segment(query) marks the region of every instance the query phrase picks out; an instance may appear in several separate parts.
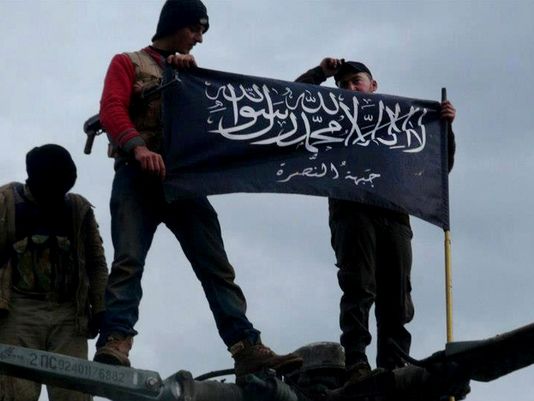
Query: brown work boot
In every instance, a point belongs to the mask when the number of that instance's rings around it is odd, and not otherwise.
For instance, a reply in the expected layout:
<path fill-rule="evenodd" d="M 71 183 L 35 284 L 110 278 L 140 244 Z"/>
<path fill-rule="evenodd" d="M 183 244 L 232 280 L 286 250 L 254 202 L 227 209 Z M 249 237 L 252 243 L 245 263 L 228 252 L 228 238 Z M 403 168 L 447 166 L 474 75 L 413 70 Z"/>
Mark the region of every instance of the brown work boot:
<path fill-rule="evenodd" d="M 128 356 L 133 344 L 133 336 L 126 336 L 118 333 L 114 333 L 109 335 L 104 346 L 98 347 L 93 359 L 94 361 L 111 365 L 116 365 L 130 367 L 130 362 Z"/>
<path fill-rule="evenodd" d="M 247 340 L 243 340 L 230 347 L 229 350 L 235 362 L 235 376 L 239 378 L 248 374 L 254 373 L 266 368 L 273 369 L 282 374 L 299 368 L 303 364 L 303 359 L 294 353 L 283 355 L 278 355 L 269 348 L 259 342 L 254 344 Z"/>
<path fill-rule="evenodd" d="M 347 370 L 347 376 L 346 385 L 351 385 L 360 382 L 371 374 L 371 367 L 367 361 L 361 361 L 351 366 Z"/>

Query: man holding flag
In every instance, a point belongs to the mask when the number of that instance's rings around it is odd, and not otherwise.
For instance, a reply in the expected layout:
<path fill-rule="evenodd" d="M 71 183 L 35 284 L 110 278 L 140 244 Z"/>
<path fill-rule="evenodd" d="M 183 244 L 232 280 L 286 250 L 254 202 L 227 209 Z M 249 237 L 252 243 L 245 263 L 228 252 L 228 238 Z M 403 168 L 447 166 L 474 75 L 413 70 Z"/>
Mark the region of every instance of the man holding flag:
<path fill-rule="evenodd" d="M 344 347 L 348 374 L 348 383 L 356 383 L 371 372 L 365 350 L 372 340 L 368 328 L 369 311 L 374 302 L 377 324 L 377 368 L 393 369 L 400 366 L 388 340 L 393 340 L 404 352 L 409 353 L 411 336 L 404 326 L 412 320 L 414 311 L 411 295 L 410 273 L 412 261 L 411 239 L 412 235 L 408 214 L 352 201 L 329 198 L 329 223 L 331 231 L 331 243 L 336 255 L 338 269 L 338 282 L 343 293 L 340 304 L 341 343 Z M 319 65 L 298 77 L 296 82 L 320 84 L 333 75 L 338 88 L 364 93 L 374 93 L 378 86 L 370 71 L 363 63 L 332 58 L 324 58 Z M 455 119 L 455 109 L 450 102 L 446 101 L 441 104 L 441 118 L 450 124 Z M 453 164 L 455 148 L 454 135 L 449 130 L 448 145 L 448 163 L 450 172 Z"/>
<path fill-rule="evenodd" d="M 158 224 L 165 223 L 177 238 L 203 288 L 216 322 L 219 333 L 234 358 L 237 377 L 266 368 L 281 370 L 301 365 L 302 359 L 294 354 L 278 355 L 262 344 L 259 332 L 246 317 L 246 301 L 241 289 L 235 282 L 235 273 L 226 256 L 217 215 L 206 197 L 201 196 L 169 202 L 165 199 L 162 182 L 166 175 L 166 166 L 162 157 L 161 94 L 143 100 L 141 94 L 160 85 L 166 62 L 179 69 L 191 69 L 197 65 L 190 51 L 194 46 L 201 43 L 209 25 L 206 7 L 200 0 L 167 0 L 162 9 L 156 32 L 151 45 L 139 51 L 116 55 L 111 62 L 106 76 L 101 102 L 100 117 L 112 144 L 115 158 L 115 175 L 111 197 L 112 237 L 115 254 L 106 294 L 107 310 L 98 341 L 95 361 L 126 366 L 130 366 L 129 353 L 136 333 L 134 326 L 138 319 L 138 309 L 142 294 L 141 281 L 146 256 Z"/>

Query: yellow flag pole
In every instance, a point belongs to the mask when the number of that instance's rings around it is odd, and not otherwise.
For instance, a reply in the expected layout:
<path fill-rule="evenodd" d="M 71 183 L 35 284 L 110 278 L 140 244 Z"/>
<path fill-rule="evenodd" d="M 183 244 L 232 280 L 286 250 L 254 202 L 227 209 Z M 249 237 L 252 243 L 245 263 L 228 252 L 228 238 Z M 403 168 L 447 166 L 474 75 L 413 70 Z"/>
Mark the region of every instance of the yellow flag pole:
<path fill-rule="evenodd" d="M 453 341 L 453 331 L 452 308 L 452 277 L 451 254 L 451 237 L 450 230 L 444 230 L 445 237 L 444 241 L 445 253 L 445 284 L 446 306 L 446 321 L 447 341 L 448 343 Z M 455 397 L 450 396 L 448 401 L 455 401 Z"/>
<path fill-rule="evenodd" d="M 447 338 L 447 342 L 453 342 L 453 330 L 452 307 L 452 277 L 451 254 L 451 235 L 449 229 L 444 232 L 445 236 L 444 244 L 445 248 L 445 284 L 446 306 L 446 322 Z"/>
<path fill-rule="evenodd" d="M 452 296 L 452 274 L 451 251 L 451 235 L 450 230 L 444 230 L 444 242 L 445 264 L 445 287 L 446 309 L 446 334 L 447 342 L 453 342 L 453 319 Z M 441 97 L 442 102 L 447 100 L 447 93 L 446 88 L 442 88 Z M 447 121 L 445 127 L 445 140 L 448 140 L 450 125 Z M 455 401 L 455 397 L 449 397 L 449 401 Z"/>
<path fill-rule="evenodd" d="M 446 320 L 447 342 L 453 341 L 453 333 L 452 310 L 452 277 L 451 254 L 451 237 L 450 230 L 444 230 L 445 238 L 444 242 L 445 260 L 445 284 L 446 306 Z M 441 98 L 442 102 L 447 101 L 447 92 L 446 88 L 442 88 L 441 93 Z M 448 140 L 450 127 L 450 123 L 446 121 L 445 130 L 445 140 Z"/>

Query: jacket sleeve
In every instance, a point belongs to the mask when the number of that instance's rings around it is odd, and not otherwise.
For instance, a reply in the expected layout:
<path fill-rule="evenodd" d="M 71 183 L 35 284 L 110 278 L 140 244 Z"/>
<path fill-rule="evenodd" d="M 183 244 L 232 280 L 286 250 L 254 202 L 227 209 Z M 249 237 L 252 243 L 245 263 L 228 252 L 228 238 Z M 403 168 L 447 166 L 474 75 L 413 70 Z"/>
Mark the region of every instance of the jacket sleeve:
<path fill-rule="evenodd" d="M 86 270 L 89 281 L 89 301 L 93 315 L 97 313 L 105 310 L 105 304 L 104 295 L 108 277 L 108 271 L 102 241 L 96 221 L 92 209 L 89 209 L 84 219 L 82 231 L 84 233 L 85 249 L 85 258 Z"/>
<path fill-rule="evenodd" d="M 0 269 L 5 266 L 9 258 L 8 243 L 8 210 L 6 197 L 3 190 L 2 192 L 0 187 Z"/>
<path fill-rule="evenodd" d="M 298 77 L 295 81 L 295 82 L 312 84 L 316 84 L 318 85 L 324 82 L 327 78 L 319 65 L 307 71 Z"/>
<path fill-rule="evenodd" d="M 456 149 L 455 136 L 451 126 L 450 128 L 449 126 L 447 141 L 448 139 L 448 168 L 449 174 L 452 169 L 454 164 L 455 153 Z"/>
<path fill-rule="evenodd" d="M 105 77 L 103 92 L 100 104 L 100 120 L 107 133 L 112 143 L 119 148 L 128 153 L 136 146 L 142 146 L 146 144 L 136 129 L 129 115 L 129 110 L 135 77 L 135 69 L 133 64 L 129 57 L 125 54 L 118 54 L 112 59 Z"/>
<path fill-rule="evenodd" d="M 22 185 L 14 182 L 0 187 L 0 270 L 8 262 L 10 255 L 10 248 L 15 239 L 15 216 L 14 195 L 14 191 L 17 185 Z"/>
<path fill-rule="evenodd" d="M 8 199 L 8 191 L 10 190 L 8 186 L 0 187 L 0 251 L 1 255 L 0 266 L 0 313 L 4 313 L 9 310 L 9 303 L 11 288 L 11 269 L 6 262 L 8 261 L 9 257 L 8 249 L 9 239 L 9 227 L 11 223 L 10 213 L 14 213 L 13 207 L 10 207 L 10 203 Z"/>

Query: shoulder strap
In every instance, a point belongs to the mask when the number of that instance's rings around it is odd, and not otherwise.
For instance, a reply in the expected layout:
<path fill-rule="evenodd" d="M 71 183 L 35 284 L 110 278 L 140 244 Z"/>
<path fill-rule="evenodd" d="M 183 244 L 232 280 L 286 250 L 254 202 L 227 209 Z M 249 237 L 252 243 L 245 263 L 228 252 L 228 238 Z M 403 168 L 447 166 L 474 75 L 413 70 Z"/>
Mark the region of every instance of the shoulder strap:
<path fill-rule="evenodd" d="M 138 75 L 142 72 L 155 77 L 160 78 L 163 76 L 163 71 L 161 67 L 149 54 L 142 50 L 135 52 L 130 52 L 124 53 L 129 57 L 132 62 L 134 66 L 136 71 L 136 75 Z"/>

